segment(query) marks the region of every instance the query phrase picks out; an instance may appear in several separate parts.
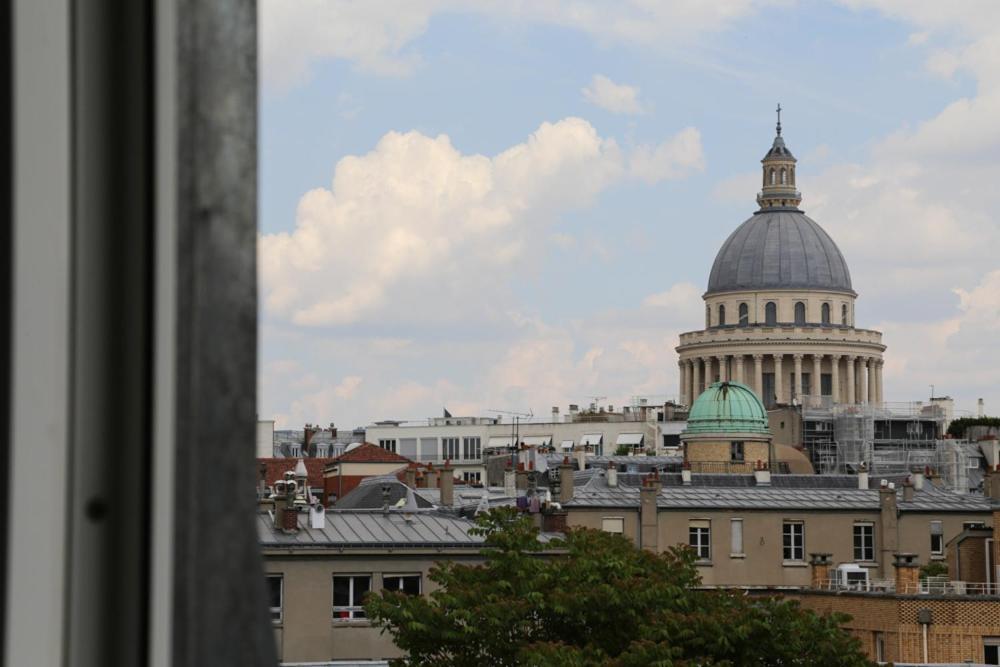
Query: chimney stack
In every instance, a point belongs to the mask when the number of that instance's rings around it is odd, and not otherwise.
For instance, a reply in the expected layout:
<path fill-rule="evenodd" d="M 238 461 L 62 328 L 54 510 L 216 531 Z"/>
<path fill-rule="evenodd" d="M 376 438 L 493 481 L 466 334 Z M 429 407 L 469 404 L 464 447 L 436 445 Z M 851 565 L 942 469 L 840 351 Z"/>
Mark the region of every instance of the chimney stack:
<path fill-rule="evenodd" d="M 404 482 L 408 487 L 412 488 L 416 488 L 416 465 L 411 463 L 407 467 L 404 473 Z"/>
<path fill-rule="evenodd" d="M 986 472 L 983 483 L 983 488 L 984 496 L 995 501 L 1000 500 L 1000 464 L 989 467 Z"/>
<path fill-rule="evenodd" d="M 832 554 L 828 553 L 810 553 L 811 579 L 811 588 L 816 589 L 824 589 L 829 587 L 829 576 Z"/>
<path fill-rule="evenodd" d="M 427 468 L 425 475 L 426 483 L 426 488 L 438 488 L 438 472 L 434 468 L 432 463 L 428 463 Z"/>
<path fill-rule="evenodd" d="M 559 423 L 559 414 L 560 414 L 558 406 L 552 406 L 551 412 L 552 418 L 552 423 Z"/>
<path fill-rule="evenodd" d="M 642 548 L 654 552 L 658 552 L 658 519 L 657 498 L 662 487 L 658 472 L 654 471 L 643 480 L 643 485 L 640 491 L 640 543 Z"/>
<path fill-rule="evenodd" d="M 616 488 L 618 485 L 618 472 L 617 468 L 614 463 L 609 463 L 607 470 L 607 486 L 611 488 Z"/>
<path fill-rule="evenodd" d="M 505 495 L 508 497 L 514 497 L 517 495 L 516 490 L 516 479 L 515 474 L 508 462 L 508 464 L 504 472 L 504 485 Z"/>
<path fill-rule="evenodd" d="M 919 491 L 923 490 L 925 479 L 923 471 L 915 471 L 912 475 L 912 481 L 914 490 Z"/>
<path fill-rule="evenodd" d="M 908 479 L 903 485 L 903 502 L 912 502 L 914 499 L 914 486 Z"/>
<path fill-rule="evenodd" d="M 862 463 L 859 470 L 858 475 L 858 489 L 869 489 L 869 475 L 867 465 L 866 463 Z"/>
<path fill-rule="evenodd" d="M 692 474 L 689 463 L 685 462 L 683 465 L 681 472 L 681 477 L 682 485 L 686 486 L 690 486 L 692 482 Z"/>
<path fill-rule="evenodd" d="M 896 594 L 916 594 L 919 590 L 919 564 L 917 560 L 917 555 L 912 553 L 894 553 L 895 579 Z"/>
<path fill-rule="evenodd" d="M 758 460 L 755 467 L 754 472 L 755 484 L 758 486 L 771 486 L 771 474 L 764 463 Z"/>
<path fill-rule="evenodd" d="M 577 465 L 577 470 L 584 470 L 586 467 L 586 450 L 584 445 L 581 444 L 576 446 L 574 453 Z"/>
<path fill-rule="evenodd" d="M 883 479 L 880 485 L 879 493 L 880 507 L 879 533 L 876 537 L 876 544 L 879 551 L 879 569 L 881 576 L 886 577 L 888 573 L 888 565 L 898 549 L 898 518 L 897 497 L 894 484 L 890 483 Z"/>
<path fill-rule="evenodd" d="M 298 492 L 298 485 L 296 481 L 290 478 L 292 473 L 286 473 L 285 487 L 286 495 L 280 515 L 281 528 L 284 533 L 295 533 L 298 529 L 298 508 L 295 503 Z"/>
<path fill-rule="evenodd" d="M 559 502 L 564 503 L 572 500 L 574 493 L 574 484 L 573 467 L 567 455 L 563 460 L 559 467 L 560 490 L 559 493 Z"/>
<path fill-rule="evenodd" d="M 528 473 L 523 462 L 518 462 L 515 475 L 516 483 L 516 489 L 519 491 L 527 490 L 528 486 Z"/>
<path fill-rule="evenodd" d="M 453 468 L 450 462 L 450 459 L 446 459 L 442 472 L 440 480 L 440 501 L 442 506 L 449 507 L 454 506 L 454 483 Z"/>

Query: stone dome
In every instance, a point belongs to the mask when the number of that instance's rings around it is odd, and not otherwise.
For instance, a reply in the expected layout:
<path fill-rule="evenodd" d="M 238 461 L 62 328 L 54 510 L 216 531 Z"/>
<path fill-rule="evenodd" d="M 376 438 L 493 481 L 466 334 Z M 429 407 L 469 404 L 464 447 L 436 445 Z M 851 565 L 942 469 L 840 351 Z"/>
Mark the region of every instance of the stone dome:
<path fill-rule="evenodd" d="M 718 433 L 750 433 L 769 434 L 767 414 L 761 401 L 750 387 L 741 382 L 713 382 L 694 402 L 689 413 L 685 434 Z"/>
<path fill-rule="evenodd" d="M 723 244 L 716 257 L 710 274 L 707 293 L 780 289 L 792 289 L 838 291 L 854 295 L 848 266 L 838 247 L 827 233 L 813 220 L 794 207 L 762 209 L 738 227 Z"/>

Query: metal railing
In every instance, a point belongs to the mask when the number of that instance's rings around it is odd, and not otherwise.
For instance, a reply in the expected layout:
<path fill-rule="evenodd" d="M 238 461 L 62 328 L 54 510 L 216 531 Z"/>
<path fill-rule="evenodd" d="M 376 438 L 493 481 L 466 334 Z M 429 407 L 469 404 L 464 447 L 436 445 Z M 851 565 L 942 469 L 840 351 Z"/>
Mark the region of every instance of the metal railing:
<path fill-rule="evenodd" d="M 1000 596 L 1000 584 L 996 583 L 956 581 L 937 578 L 925 578 L 915 582 L 907 582 L 900 590 L 894 579 L 872 579 L 861 581 L 845 582 L 837 577 L 832 577 L 812 587 L 821 590 L 849 592 L 861 592 L 914 595 L 977 596 Z"/>

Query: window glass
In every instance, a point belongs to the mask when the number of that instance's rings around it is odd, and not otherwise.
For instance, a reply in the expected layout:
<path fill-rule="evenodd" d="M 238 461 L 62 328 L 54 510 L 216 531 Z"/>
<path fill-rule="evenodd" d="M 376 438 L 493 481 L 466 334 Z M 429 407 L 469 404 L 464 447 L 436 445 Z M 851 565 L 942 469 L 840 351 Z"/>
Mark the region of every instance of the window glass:
<path fill-rule="evenodd" d="M 442 438 L 442 452 L 445 459 L 455 460 L 459 459 L 459 438 L 455 437 Z"/>
<path fill-rule="evenodd" d="M 473 484 L 477 484 L 481 482 L 481 472 L 462 471 L 463 479 L 466 483 Z"/>
<path fill-rule="evenodd" d="M 333 580 L 333 615 L 335 619 L 345 620 L 366 618 L 362 605 L 364 596 L 370 589 L 371 579 L 370 575 L 334 575 Z"/>
<path fill-rule="evenodd" d="M 400 591 L 408 595 L 420 595 L 421 591 L 421 574 L 393 574 L 383 576 L 383 588 L 395 591 Z"/>
<path fill-rule="evenodd" d="M 783 547 L 783 560 L 788 561 L 800 561 L 804 560 L 804 524 L 801 522 L 784 522 L 783 527 L 782 543 Z"/>
<path fill-rule="evenodd" d="M 930 528 L 931 554 L 940 555 L 944 553 L 944 545 L 943 526 L 941 521 L 930 521 Z"/>
<path fill-rule="evenodd" d="M 395 439 L 379 439 L 379 446 L 384 449 L 391 452 L 396 452 L 397 443 Z"/>
<path fill-rule="evenodd" d="M 465 437 L 463 440 L 463 458 L 467 460 L 481 458 L 481 438 L 477 436 L 478 437 Z"/>
<path fill-rule="evenodd" d="M 830 324 L 831 321 L 830 304 L 824 302 L 821 307 L 821 322 L 824 324 Z"/>
<path fill-rule="evenodd" d="M 731 555 L 743 555 L 743 519 L 731 519 Z"/>
<path fill-rule="evenodd" d="M 806 308 L 804 302 L 796 302 L 794 309 L 794 321 L 796 325 L 802 325 L 806 323 Z"/>
<path fill-rule="evenodd" d="M 842 304 L 841 315 L 842 325 L 847 326 L 848 324 L 848 308 L 846 304 Z"/>
<path fill-rule="evenodd" d="M 283 612 L 283 577 L 280 575 L 268 575 L 267 578 L 269 601 L 270 613 L 273 622 L 278 623 L 282 622 Z"/>
<path fill-rule="evenodd" d="M 720 304 L 718 308 L 718 325 L 723 327 L 726 323 L 726 319 L 725 306 Z"/>
<path fill-rule="evenodd" d="M 874 528 L 873 524 L 867 523 L 854 524 L 853 533 L 853 553 L 855 561 L 875 561 L 874 533 Z"/>
<path fill-rule="evenodd" d="M 773 326 L 777 324 L 777 306 L 775 302 L 768 302 L 765 306 L 765 324 L 768 325 Z"/>
<path fill-rule="evenodd" d="M 744 442 L 740 441 L 732 441 L 730 444 L 730 454 L 732 462 L 744 462 Z"/>
<path fill-rule="evenodd" d="M 739 306 L 739 326 L 748 326 L 749 322 L 748 311 L 748 305 L 745 303 L 741 303 Z"/>

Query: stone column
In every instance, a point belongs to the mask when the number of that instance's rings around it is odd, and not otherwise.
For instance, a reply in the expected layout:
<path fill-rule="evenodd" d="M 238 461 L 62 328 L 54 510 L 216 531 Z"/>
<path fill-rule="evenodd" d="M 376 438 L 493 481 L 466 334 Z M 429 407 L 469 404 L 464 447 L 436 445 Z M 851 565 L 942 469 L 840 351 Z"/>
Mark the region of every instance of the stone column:
<path fill-rule="evenodd" d="M 877 385 L 876 401 L 878 404 L 882 404 L 884 400 L 883 391 L 883 369 L 884 363 L 881 359 L 876 362 L 876 387 Z"/>
<path fill-rule="evenodd" d="M 774 390 L 777 402 L 782 403 L 786 403 L 787 402 L 784 397 L 783 387 L 782 354 L 773 354 L 774 372 Z"/>
<path fill-rule="evenodd" d="M 697 357 L 691 360 L 692 368 L 692 381 L 691 404 L 693 404 L 694 400 L 701 394 L 701 372 L 702 368 L 701 359 Z"/>
<path fill-rule="evenodd" d="M 821 371 L 823 355 L 815 354 L 812 355 L 813 365 L 811 376 L 811 393 L 816 399 L 815 404 L 819 406 L 819 398 L 821 395 Z"/>
<path fill-rule="evenodd" d="M 876 361 L 873 357 L 867 360 L 868 372 L 868 390 L 867 394 L 869 403 L 877 403 L 877 390 L 876 367 Z"/>
<path fill-rule="evenodd" d="M 802 364 L 803 354 L 793 354 L 794 366 L 794 377 L 792 390 L 790 394 L 790 398 L 799 398 L 801 401 L 802 375 Z"/>
<path fill-rule="evenodd" d="M 735 380 L 741 383 L 745 383 L 744 370 L 744 355 L 740 354 L 734 356 L 734 370 Z"/>
<path fill-rule="evenodd" d="M 719 379 L 722 383 L 728 381 L 728 372 L 727 355 L 718 355 L 719 371 Z"/>
<path fill-rule="evenodd" d="M 868 372 L 867 374 L 868 359 L 864 357 L 858 357 L 858 367 L 857 371 L 858 377 L 858 401 L 862 403 L 868 402 Z"/>
<path fill-rule="evenodd" d="M 856 402 L 856 390 L 855 367 L 856 357 L 848 355 L 846 359 L 845 367 L 846 371 L 846 396 L 845 403 L 852 404 Z"/>
<path fill-rule="evenodd" d="M 831 385 L 832 403 L 841 403 L 842 401 L 839 378 L 839 373 L 840 355 L 831 355 Z"/>
<path fill-rule="evenodd" d="M 687 363 L 683 360 L 678 360 L 679 389 L 678 398 L 678 402 L 683 405 L 688 404 L 685 397 L 687 384 L 686 377 Z"/>
<path fill-rule="evenodd" d="M 704 365 L 704 385 L 706 389 L 715 381 L 713 357 L 703 357 Z"/>
<path fill-rule="evenodd" d="M 763 355 L 759 354 L 753 354 L 754 368 L 754 389 L 758 396 L 762 401 L 764 400 L 763 391 L 763 383 L 762 379 L 763 371 L 763 365 L 762 361 Z"/>

